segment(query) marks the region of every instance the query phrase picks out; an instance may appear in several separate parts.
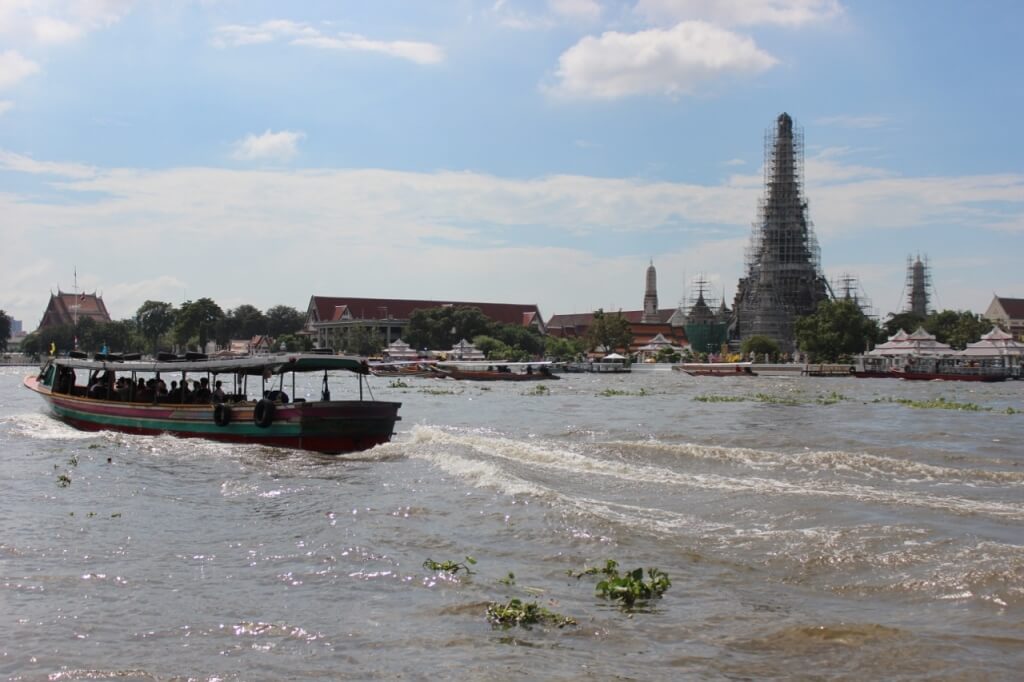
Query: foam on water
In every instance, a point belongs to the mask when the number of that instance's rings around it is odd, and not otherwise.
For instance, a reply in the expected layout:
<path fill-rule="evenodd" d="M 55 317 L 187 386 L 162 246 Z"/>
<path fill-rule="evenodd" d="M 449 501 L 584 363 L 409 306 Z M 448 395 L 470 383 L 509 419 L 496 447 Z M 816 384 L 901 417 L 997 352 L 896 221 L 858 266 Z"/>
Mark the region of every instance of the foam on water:
<path fill-rule="evenodd" d="M 530 442 L 469 432 L 419 425 L 413 428 L 412 443 L 417 446 L 438 445 L 461 449 L 487 457 L 576 476 L 587 475 L 613 478 L 617 480 L 676 489 L 685 488 L 775 496 L 816 496 L 828 498 L 847 498 L 862 502 L 867 501 L 890 505 L 919 507 L 962 515 L 981 515 L 1010 520 L 1024 520 L 1024 504 L 977 500 L 954 495 L 943 495 L 912 490 L 873 487 L 837 480 L 805 479 L 783 480 L 762 476 L 726 476 L 715 473 L 684 472 L 641 463 L 604 460 L 580 453 L 571 446 L 550 444 L 542 441 Z M 491 483 L 499 479 L 513 480 L 510 473 L 493 464 L 460 458 L 463 462 L 460 468 L 466 479 L 481 479 L 478 469 L 488 472 L 486 478 Z M 757 462 L 778 462 L 784 455 L 752 450 L 742 450 L 735 462 L 747 457 Z M 711 448 L 719 459 L 731 448 Z M 685 451 L 704 450 L 694 446 L 682 446 Z M 850 459 L 844 452 L 840 459 Z"/>
<path fill-rule="evenodd" d="M 784 453 L 746 448 L 722 447 L 688 444 L 673 444 L 649 440 L 645 441 L 614 441 L 606 444 L 611 447 L 661 453 L 680 458 L 690 458 L 716 461 L 764 470 L 799 468 L 811 472 L 834 470 L 870 478 L 883 478 L 888 482 L 904 482 L 941 481 L 971 485 L 1017 483 L 1024 483 L 1024 472 L 963 469 L 930 465 L 905 459 L 839 451 L 812 451 L 799 453 Z"/>
<path fill-rule="evenodd" d="M 27 413 L 5 417 L 0 422 L 11 423 L 11 429 L 14 435 L 39 440 L 84 440 L 100 438 L 108 432 L 89 432 L 76 429 L 42 413 Z"/>

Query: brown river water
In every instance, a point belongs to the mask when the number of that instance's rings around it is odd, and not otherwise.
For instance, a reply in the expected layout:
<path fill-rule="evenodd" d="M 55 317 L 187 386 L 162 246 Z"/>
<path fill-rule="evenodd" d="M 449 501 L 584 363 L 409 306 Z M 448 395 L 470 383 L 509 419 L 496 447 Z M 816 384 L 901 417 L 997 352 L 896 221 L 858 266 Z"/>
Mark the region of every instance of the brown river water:
<path fill-rule="evenodd" d="M 42 400 L 19 385 L 26 368 L 2 368 L 0 380 L 0 677 L 12 680 L 546 679 L 551 680 L 884 679 L 1017 680 L 1024 665 L 1024 382 L 982 385 L 843 378 L 691 377 L 667 370 L 617 375 L 573 375 L 535 385 L 370 378 L 375 397 L 404 402 L 394 442 L 361 454 L 333 457 L 254 446 L 76 431 L 46 417 Z M 626 610 L 594 593 L 597 578 L 568 576 L 611 559 L 625 569 L 657 567 L 672 579 L 665 596 Z M 576 626 L 493 627 L 485 617 L 488 602 L 528 600 L 578 621 Z M 423 561 L 463 561 L 474 557 L 473 575 L 428 570 Z M 355 391 L 355 380 L 337 377 L 331 386 L 336 398 Z M 969 409 L 939 409 L 938 399 Z M 319 394 L 314 380 L 298 391 Z"/>

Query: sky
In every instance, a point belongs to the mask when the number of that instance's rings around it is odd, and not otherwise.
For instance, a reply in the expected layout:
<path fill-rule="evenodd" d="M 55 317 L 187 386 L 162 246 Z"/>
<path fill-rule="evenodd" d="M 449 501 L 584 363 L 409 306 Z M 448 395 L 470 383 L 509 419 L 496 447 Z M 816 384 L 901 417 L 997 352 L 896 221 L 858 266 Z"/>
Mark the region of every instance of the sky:
<path fill-rule="evenodd" d="M 994 295 L 1024 298 L 1024 92 L 1020 75 L 1024 70 L 1024 3 L 1013 0 L 970 3 L 947 0 L 412 0 L 265 2 L 258 0 L 0 0 L 0 308 L 34 330 L 53 291 L 100 292 L 114 320 L 131 317 L 142 302 L 213 299 L 226 310 L 241 305 L 307 307 L 311 295 L 534 303 L 544 315 L 642 308 L 646 267 L 654 261 L 662 309 L 687 302 L 698 276 L 731 305 L 763 191 L 764 141 L 779 114 L 788 111 L 804 134 L 804 189 L 828 280 L 854 275 L 881 318 L 904 307 L 907 258 L 928 260 L 936 308 L 984 311 Z"/>

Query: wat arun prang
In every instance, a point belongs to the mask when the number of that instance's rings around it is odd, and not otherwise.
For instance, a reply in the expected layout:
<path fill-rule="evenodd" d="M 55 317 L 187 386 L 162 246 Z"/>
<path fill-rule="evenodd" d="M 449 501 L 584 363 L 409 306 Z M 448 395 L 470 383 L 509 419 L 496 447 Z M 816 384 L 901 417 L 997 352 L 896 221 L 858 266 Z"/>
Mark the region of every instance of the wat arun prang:
<path fill-rule="evenodd" d="M 821 271 L 820 252 L 802 193 L 803 148 L 801 131 L 794 132 L 793 121 L 787 113 L 778 116 L 775 132 L 765 135 L 765 195 L 759 204 L 759 219 L 754 228 L 746 256 L 746 275 L 739 280 L 734 306 L 734 320 L 730 336 L 738 344 L 756 334 L 774 339 L 784 353 L 792 353 L 795 349 L 793 325 L 797 317 L 813 313 L 819 302 L 828 299 L 828 284 Z"/>

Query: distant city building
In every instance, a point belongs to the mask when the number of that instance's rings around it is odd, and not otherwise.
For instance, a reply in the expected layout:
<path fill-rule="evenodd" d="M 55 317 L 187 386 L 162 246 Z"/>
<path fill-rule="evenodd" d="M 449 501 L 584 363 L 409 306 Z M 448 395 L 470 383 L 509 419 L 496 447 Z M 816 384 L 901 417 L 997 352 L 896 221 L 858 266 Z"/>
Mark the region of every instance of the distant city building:
<path fill-rule="evenodd" d="M 311 296 L 304 331 L 312 336 L 319 347 L 337 347 L 342 338 L 355 327 L 377 332 L 384 343 L 389 344 L 401 338 L 409 324 L 413 311 L 426 310 L 447 307 L 476 307 L 487 317 L 496 322 L 532 328 L 544 334 L 545 326 L 537 304 L 516 304 L 423 300 L 362 298 Z"/>
<path fill-rule="evenodd" d="M 1006 330 L 1017 340 L 1024 340 L 1024 299 L 994 296 L 983 317 Z"/>
<path fill-rule="evenodd" d="M 10 335 L 12 338 L 17 335 L 22 333 L 23 329 L 23 324 L 21 320 L 10 319 Z"/>
<path fill-rule="evenodd" d="M 100 323 L 106 323 L 112 321 L 101 297 L 95 293 L 89 294 L 83 292 L 78 294 L 58 291 L 56 295 L 52 294 L 45 310 L 38 328 L 41 330 L 58 326 L 74 324 L 88 318 Z"/>
<path fill-rule="evenodd" d="M 734 307 L 733 337 L 738 343 L 755 335 L 764 335 L 776 341 L 784 353 L 795 351 L 793 324 L 796 317 L 813 313 L 819 303 L 828 298 L 828 285 L 820 269 L 820 252 L 808 213 L 808 205 L 802 196 L 803 150 L 802 132 L 794 129 L 792 118 L 784 112 L 777 118 L 775 131 L 765 136 L 765 195 L 760 204 L 758 221 L 755 225 L 747 255 L 746 274 L 739 280 Z"/>
<path fill-rule="evenodd" d="M 618 311 L 604 311 L 609 315 L 620 315 L 626 319 L 629 324 L 633 339 L 628 352 L 635 354 L 645 347 L 662 344 L 683 347 L 689 344 L 683 327 L 684 317 L 678 308 L 657 309 L 656 272 L 652 262 L 646 271 L 644 302 L 644 310 Z M 594 313 L 581 313 L 579 314 L 556 314 L 549 319 L 546 326 L 548 335 L 564 338 L 584 338 L 593 322 Z"/>

